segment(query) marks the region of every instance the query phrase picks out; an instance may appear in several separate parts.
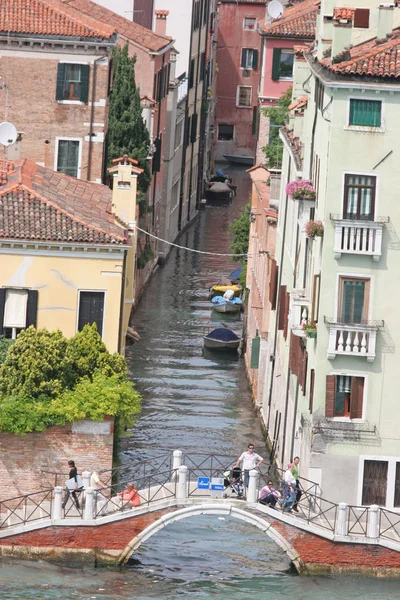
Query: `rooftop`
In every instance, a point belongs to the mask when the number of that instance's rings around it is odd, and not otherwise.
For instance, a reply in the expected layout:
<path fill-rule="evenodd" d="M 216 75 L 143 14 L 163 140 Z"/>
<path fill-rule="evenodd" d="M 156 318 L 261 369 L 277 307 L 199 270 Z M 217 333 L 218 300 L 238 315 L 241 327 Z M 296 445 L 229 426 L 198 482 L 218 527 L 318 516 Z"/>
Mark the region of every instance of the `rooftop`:
<path fill-rule="evenodd" d="M 7 162 L 1 173 L 0 182 L 0 239 L 45 242 L 124 245 L 130 243 L 123 228 L 117 225 L 117 220 L 111 212 L 112 204 L 112 192 L 107 186 L 84 181 L 44 168 L 29 160 L 22 160 L 14 162 Z"/>
<path fill-rule="evenodd" d="M 316 20 L 319 10 L 320 0 L 304 0 L 304 1 L 285 9 L 282 17 L 269 23 L 264 20 L 259 22 L 259 29 L 261 34 L 268 37 L 278 37 L 297 38 L 314 39 L 316 31 Z"/>

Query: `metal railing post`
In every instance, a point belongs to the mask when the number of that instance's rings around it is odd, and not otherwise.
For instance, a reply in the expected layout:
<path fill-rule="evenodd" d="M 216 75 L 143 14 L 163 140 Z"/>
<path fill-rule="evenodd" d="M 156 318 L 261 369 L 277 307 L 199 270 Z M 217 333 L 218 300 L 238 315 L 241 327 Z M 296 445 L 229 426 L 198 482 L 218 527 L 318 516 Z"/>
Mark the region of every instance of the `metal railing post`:
<path fill-rule="evenodd" d="M 379 537 L 379 507 L 376 505 L 371 505 L 368 510 L 368 520 L 367 537 L 375 539 Z"/>
<path fill-rule="evenodd" d="M 58 520 L 62 519 L 62 496 L 64 489 L 63 487 L 59 486 L 58 486 L 54 488 L 54 496 L 53 513 L 52 518 L 56 520 Z"/>
<path fill-rule="evenodd" d="M 178 500 L 183 500 L 187 498 L 187 485 L 188 471 L 188 467 L 183 465 L 179 467 L 178 472 L 178 483 L 176 496 Z"/>
<path fill-rule="evenodd" d="M 347 535 L 347 511 L 348 505 L 342 502 L 338 504 L 338 509 L 336 525 L 336 535 L 345 536 Z"/>
<path fill-rule="evenodd" d="M 258 490 L 259 472 L 254 469 L 250 471 L 249 476 L 249 484 L 247 492 L 247 502 L 252 503 L 257 503 L 258 497 Z"/>

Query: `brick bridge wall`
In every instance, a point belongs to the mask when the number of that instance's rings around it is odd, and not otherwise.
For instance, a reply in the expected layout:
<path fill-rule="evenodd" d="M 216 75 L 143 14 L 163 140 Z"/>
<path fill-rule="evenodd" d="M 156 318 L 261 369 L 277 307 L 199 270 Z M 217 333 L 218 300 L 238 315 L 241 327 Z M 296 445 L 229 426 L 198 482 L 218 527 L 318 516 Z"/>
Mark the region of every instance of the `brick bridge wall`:
<path fill-rule="evenodd" d="M 35 432 L 22 436 L 4 433 L 0 433 L 0 501 L 39 490 L 44 487 L 52 487 L 50 480 L 41 475 L 41 470 L 57 472 L 68 474 L 68 460 L 75 460 L 79 473 L 85 470 L 112 469 L 114 422 L 109 418 L 102 422 L 85 421 L 52 427 L 42 432 Z M 61 486 L 68 477 L 62 477 Z"/>
<path fill-rule="evenodd" d="M 171 508 L 103 525 L 74 527 L 65 526 L 42 529 L 0 539 L 0 555 L 12 555 L 27 558 L 39 557 L 52 560 L 74 561 L 95 564 L 102 562 L 114 562 L 126 546 L 143 530 L 167 513 L 175 512 L 176 508 Z M 266 519 L 294 548 L 300 555 L 305 567 L 305 572 L 354 571 L 363 571 L 370 574 L 383 574 L 400 575 L 400 553 L 378 546 L 371 545 L 336 543 L 271 519 Z"/>

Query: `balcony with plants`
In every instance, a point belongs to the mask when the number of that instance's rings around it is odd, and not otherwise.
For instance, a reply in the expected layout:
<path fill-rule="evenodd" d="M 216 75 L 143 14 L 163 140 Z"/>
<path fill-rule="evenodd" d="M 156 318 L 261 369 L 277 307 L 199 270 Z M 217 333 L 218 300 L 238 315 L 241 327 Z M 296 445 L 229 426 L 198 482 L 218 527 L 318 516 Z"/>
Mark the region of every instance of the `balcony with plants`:
<path fill-rule="evenodd" d="M 309 317 L 311 310 L 311 303 L 306 297 L 297 291 L 295 291 L 291 294 L 290 303 L 290 326 L 293 334 L 300 337 L 307 337 L 305 325 L 309 322 Z"/>

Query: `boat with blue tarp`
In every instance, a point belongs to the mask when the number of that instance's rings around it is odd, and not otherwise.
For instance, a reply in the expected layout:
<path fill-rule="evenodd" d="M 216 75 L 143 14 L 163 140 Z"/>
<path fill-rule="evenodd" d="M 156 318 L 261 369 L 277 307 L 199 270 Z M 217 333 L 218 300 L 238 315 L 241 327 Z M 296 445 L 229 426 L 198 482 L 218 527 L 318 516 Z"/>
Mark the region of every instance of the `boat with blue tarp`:
<path fill-rule="evenodd" d="M 242 300 L 237 297 L 233 297 L 230 299 L 228 299 L 223 296 L 214 296 L 211 300 L 213 305 L 213 309 L 217 312 L 222 313 L 239 313 L 241 309 L 242 305 Z"/>
<path fill-rule="evenodd" d="M 211 331 L 211 332 L 204 336 L 204 347 L 210 349 L 214 350 L 229 351 L 236 351 L 239 347 L 241 340 L 239 336 L 230 329 L 226 327 L 221 328 L 217 328 Z"/>

